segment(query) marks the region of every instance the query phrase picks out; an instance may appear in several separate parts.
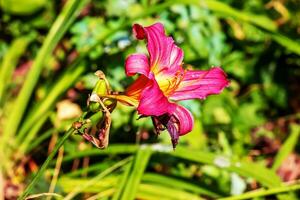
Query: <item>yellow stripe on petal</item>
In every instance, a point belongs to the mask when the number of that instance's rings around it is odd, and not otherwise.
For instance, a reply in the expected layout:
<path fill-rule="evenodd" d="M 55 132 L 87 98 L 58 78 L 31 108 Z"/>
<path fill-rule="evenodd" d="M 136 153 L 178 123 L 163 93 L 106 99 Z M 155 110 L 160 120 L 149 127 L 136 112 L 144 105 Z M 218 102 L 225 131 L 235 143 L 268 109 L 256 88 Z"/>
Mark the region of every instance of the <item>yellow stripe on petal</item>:
<path fill-rule="evenodd" d="M 125 104 L 126 105 L 131 106 L 138 107 L 139 102 L 137 98 L 136 100 L 134 97 L 124 95 L 120 95 L 116 94 L 118 95 L 106 95 L 101 97 L 104 97 L 114 99 L 115 99 L 121 103 Z"/>
<path fill-rule="evenodd" d="M 155 77 L 157 81 L 160 88 L 164 94 L 164 95 L 168 97 L 169 96 L 177 89 L 180 83 L 183 78 L 184 74 L 183 72 L 178 71 L 175 75 L 171 76 L 165 75 L 163 73 L 159 74 Z"/>

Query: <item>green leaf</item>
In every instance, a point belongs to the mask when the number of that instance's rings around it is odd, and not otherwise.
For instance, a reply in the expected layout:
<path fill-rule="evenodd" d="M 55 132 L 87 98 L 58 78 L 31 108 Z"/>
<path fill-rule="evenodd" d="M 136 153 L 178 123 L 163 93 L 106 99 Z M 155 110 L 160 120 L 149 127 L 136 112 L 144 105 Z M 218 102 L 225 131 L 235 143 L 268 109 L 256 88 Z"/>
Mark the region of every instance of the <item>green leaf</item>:
<path fill-rule="evenodd" d="M 139 191 L 137 194 L 137 198 L 140 199 L 160 199 L 187 200 L 205 200 L 197 195 L 196 195 L 183 191 L 174 189 L 160 185 L 146 184 L 142 183 L 139 187 Z"/>
<path fill-rule="evenodd" d="M 31 41 L 33 39 L 34 33 L 33 35 L 25 36 L 18 38 L 14 40 L 13 41 L 5 55 L 1 64 L 0 73 L 0 106 L 2 106 L 4 98 L 8 85 L 11 81 L 12 75 L 15 68 L 18 63 L 19 59 L 25 51 L 28 45 Z"/>
<path fill-rule="evenodd" d="M 275 158 L 274 162 L 272 166 L 272 170 L 276 171 L 288 156 L 294 149 L 298 141 L 300 134 L 300 126 L 296 124 L 292 124 L 291 127 L 290 135 L 289 136 L 281 147 Z"/>
<path fill-rule="evenodd" d="M 272 171 L 258 164 L 250 162 L 242 161 L 235 161 L 226 156 L 213 154 L 208 152 L 194 151 L 186 149 L 187 148 L 178 147 L 171 155 L 195 162 L 208 164 L 217 166 L 223 169 L 228 171 L 235 172 L 240 175 L 246 177 L 251 177 L 253 178 L 265 186 L 269 187 L 278 186 L 281 184 L 279 177 Z"/>
<path fill-rule="evenodd" d="M 249 13 L 245 11 L 241 11 L 234 8 L 220 1 L 210 0 L 201 1 L 195 0 L 177 0 L 173 2 L 175 2 L 185 4 L 192 4 L 197 5 L 203 8 L 207 8 L 215 12 L 220 16 L 226 18 L 230 17 L 234 17 L 236 19 L 251 23 L 263 29 L 270 31 L 274 31 L 278 30 L 276 25 L 272 20 L 265 16 L 256 14 Z"/>
<path fill-rule="evenodd" d="M 18 128 L 27 106 L 30 98 L 37 83 L 41 72 L 44 66 L 45 61 L 51 54 L 56 45 L 62 37 L 76 17 L 79 13 L 79 12 L 88 1 L 88 0 L 79 1 L 75 0 L 69 0 L 64 7 L 64 8 L 52 26 L 41 48 L 38 53 L 28 74 L 25 82 L 14 104 L 14 106 L 8 118 L 7 123 L 4 129 L 2 142 L 5 143 L 9 138 L 14 136 Z"/>
<path fill-rule="evenodd" d="M 0 3 L 0 7 L 6 12 L 8 12 L 12 14 L 21 15 L 28 15 L 32 14 L 36 11 L 40 9 L 46 5 L 47 0 L 25 0 L 27 1 L 21 0 L 1 0 Z"/>
<path fill-rule="evenodd" d="M 220 195 L 210 190 L 205 188 L 189 182 L 189 180 L 183 180 L 179 178 L 174 177 L 164 176 L 159 174 L 153 173 L 145 173 L 142 180 L 146 183 L 153 183 L 178 190 L 185 190 L 196 194 L 209 196 L 210 197 L 215 198 L 220 197 Z"/>
<path fill-rule="evenodd" d="M 275 195 L 281 193 L 289 192 L 297 190 L 300 190 L 300 184 L 295 184 L 293 185 L 284 185 L 279 187 L 275 187 L 270 189 L 260 189 L 248 192 L 240 195 L 230 197 L 222 198 L 217 199 L 219 200 L 235 200 L 250 199 L 254 198 L 263 197 L 271 195 Z"/>
<path fill-rule="evenodd" d="M 131 171 L 127 181 L 126 186 L 120 198 L 120 200 L 134 200 L 136 196 L 136 193 L 138 190 L 139 185 L 149 160 L 152 152 L 150 148 L 148 147 L 141 147 L 137 152 L 137 153 L 133 162 L 132 170 Z"/>
<path fill-rule="evenodd" d="M 300 55 L 300 41 L 298 40 L 299 41 L 292 39 L 288 38 L 288 37 L 278 33 L 272 33 L 270 34 L 273 39 L 279 44 L 285 47 L 292 52 L 296 53 L 296 54 Z"/>
<path fill-rule="evenodd" d="M 121 198 L 122 194 L 124 191 L 124 190 L 127 186 L 127 180 L 129 179 L 131 170 L 133 165 L 133 164 L 132 160 L 131 162 L 127 164 L 124 168 L 124 170 L 123 174 L 119 178 L 118 183 L 120 183 L 116 185 L 116 190 L 112 198 L 112 200 L 119 200 Z"/>
<path fill-rule="evenodd" d="M 88 188 L 94 185 L 102 179 L 110 174 L 114 171 L 123 166 L 131 160 L 132 160 L 132 158 L 131 156 L 118 162 L 114 165 L 108 168 L 93 178 L 87 181 L 82 184 L 76 184 L 76 187 L 74 188 L 72 188 L 71 192 L 63 199 L 65 200 L 69 200 L 73 199 L 76 195 L 83 191 L 87 188 Z"/>

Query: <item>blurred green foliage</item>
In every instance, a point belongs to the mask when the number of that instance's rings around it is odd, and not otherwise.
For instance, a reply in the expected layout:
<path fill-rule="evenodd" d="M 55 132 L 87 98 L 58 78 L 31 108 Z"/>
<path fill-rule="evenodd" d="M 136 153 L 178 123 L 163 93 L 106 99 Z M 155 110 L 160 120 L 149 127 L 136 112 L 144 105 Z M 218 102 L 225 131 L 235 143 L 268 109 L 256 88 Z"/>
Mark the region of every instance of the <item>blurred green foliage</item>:
<path fill-rule="evenodd" d="M 194 100 L 182 103 L 194 114 L 195 122 L 193 131 L 181 138 L 177 149 L 172 151 L 169 135 L 165 131 L 158 138 L 154 135 L 151 119 L 145 118 L 137 120 L 138 116 L 133 109 L 119 104 L 112 114 L 110 145 L 107 150 L 100 151 L 76 134 L 65 143 L 63 159 L 55 189 L 49 192 L 50 183 L 54 180 L 57 163 L 53 162 L 31 193 L 53 192 L 69 198 L 92 199 L 213 199 L 246 193 L 239 198 L 268 199 L 276 199 L 299 199 L 299 193 L 286 191 L 299 189 L 299 185 L 288 186 L 283 181 L 294 181 L 300 178 L 299 133 L 300 101 L 300 4 L 298 0 L 281 1 L 277 0 L 227 1 L 203 0 L 162 1 L 154 0 L 129 0 L 77 1 L 11 0 L 0 0 L 1 15 L 0 26 L 0 96 L 0 137 L 4 138 L 1 169 L 6 184 L 18 187 L 16 195 L 20 194 L 32 175 L 44 160 L 55 142 L 78 116 L 74 104 L 85 110 L 88 96 L 97 80 L 93 73 L 97 70 L 104 71 L 114 91 L 122 91 L 135 79 L 126 77 L 124 71 L 124 62 L 127 56 L 135 52 L 146 52 L 145 43 L 137 41 L 132 37 L 131 25 L 135 22 L 146 26 L 159 21 L 163 23 L 167 32 L 184 51 L 184 66 L 196 69 L 207 69 L 213 66 L 221 66 L 227 73 L 231 82 L 230 86 L 219 95 L 209 97 L 203 101 Z M 19 94 L 26 80 L 32 90 L 25 94 L 29 101 L 22 101 Z M 61 109 L 56 105 L 67 98 L 68 103 Z M 32 73 L 37 81 L 25 79 L 28 73 Z M 5 130 L 9 121 L 15 131 Z M 265 190 L 247 193 L 261 187 Z M 65 118 L 61 115 L 68 112 L 72 113 Z M 14 115 L 20 117 L 19 121 L 13 118 Z M 64 10 L 66 1 L 70 6 Z M 14 100 L 19 98 L 22 105 Z M 40 67 L 35 72 L 34 65 Z"/>

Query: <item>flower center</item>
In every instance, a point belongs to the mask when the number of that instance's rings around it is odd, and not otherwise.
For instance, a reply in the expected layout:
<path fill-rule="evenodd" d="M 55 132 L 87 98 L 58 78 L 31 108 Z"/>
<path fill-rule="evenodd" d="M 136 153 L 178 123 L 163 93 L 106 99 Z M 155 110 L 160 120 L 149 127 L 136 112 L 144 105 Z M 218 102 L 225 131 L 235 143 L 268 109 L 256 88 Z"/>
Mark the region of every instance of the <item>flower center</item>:
<path fill-rule="evenodd" d="M 159 74 L 155 77 L 157 81 L 160 88 L 166 97 L 170 96 L 178 87 L 184 76 L 184 72 L 182 71 L 178 71 L 174 74 L 176 75 L 168 76 L 167 76 L 162 73 Z"/>

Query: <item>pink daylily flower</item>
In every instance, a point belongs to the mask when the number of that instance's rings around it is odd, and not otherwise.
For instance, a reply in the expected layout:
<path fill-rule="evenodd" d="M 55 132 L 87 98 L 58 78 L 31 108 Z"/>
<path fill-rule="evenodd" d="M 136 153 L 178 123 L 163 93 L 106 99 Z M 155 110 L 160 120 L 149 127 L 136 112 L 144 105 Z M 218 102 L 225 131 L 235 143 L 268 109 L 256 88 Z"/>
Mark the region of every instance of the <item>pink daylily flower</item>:
<path fill-rule="evenodd" d="M 137 53 L 128 56 L 125 63 L 126 76 L 140 75 L 126 90 L 124 94 L 112 95 L 108 95 L 108 97 L 117 99 L 122 102 L 128 105 L 135 106 L 138 112 L 142 117 L 151 116 L 157 133 L 165 129 L 169 131 L 174 149 L 177 144 L 179 137 L 188 133 L 192 130 L 194 122 L 193 117 L 189 110 L 178 104 L 178 101 L 198 98 L 199 99 L 205 99 L 208 95 L 219 94 L 229 83 L 223 70 L 219 67 L 214 67 L 208 70 L 186 70 L 182 68 L 184 52 L 179 47 L 175 45 L 173 38 L 165 35 L 164 27 L 160 22 L 147 27 L 144 27 L 138 24 L 133 24 L 133 32 L 135 37 L 139 40 L 147 40 L 148 55 Z"/>

